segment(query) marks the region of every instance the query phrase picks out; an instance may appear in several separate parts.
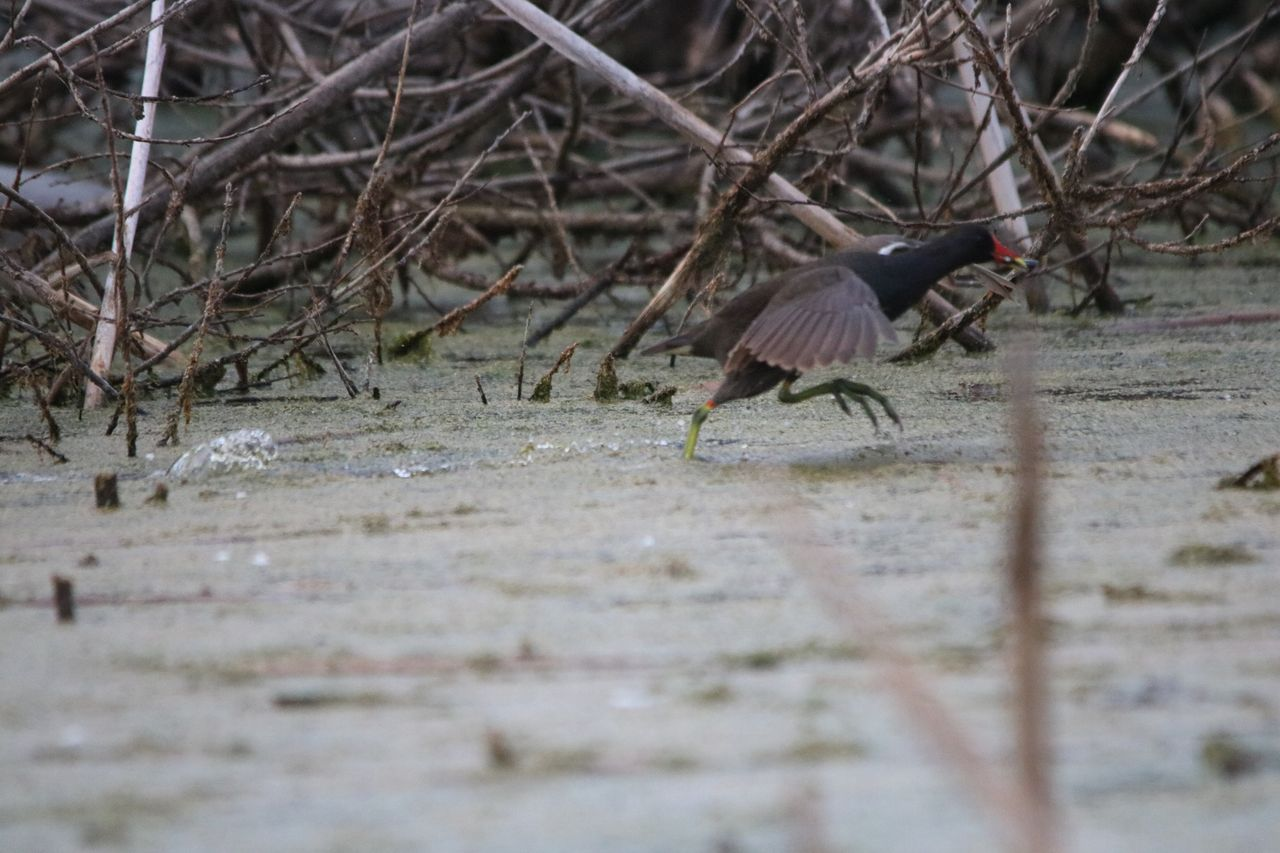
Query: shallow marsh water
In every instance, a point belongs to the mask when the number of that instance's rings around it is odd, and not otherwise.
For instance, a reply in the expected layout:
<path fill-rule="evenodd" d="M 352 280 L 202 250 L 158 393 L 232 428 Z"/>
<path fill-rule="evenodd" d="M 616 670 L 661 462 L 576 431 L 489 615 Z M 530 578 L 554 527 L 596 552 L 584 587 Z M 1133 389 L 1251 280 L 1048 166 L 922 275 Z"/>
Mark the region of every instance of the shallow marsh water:
<path fill-rule="evenodd" d="M 1001 356 L 970 357 L 951 346 L 925 365 L 858 367 L 857 378 L 885 391 L 905 418 L 905 432 L 880 435 L 823 401 L 787 408 L 766 397 L 718 409 L 703 429 L 697 463 L 679 459 L 685 426 L 716 372 L 706 361 L 633 358 L 619 364 L 621 377 L 679 386 L 674 406 L 593 402 L 594 366 L 627 318 L 602 307 L 529 354 L 526 393 L 565 343 L 584 342 L 546 405 L 513 400 L 520 306 L 509 318 L 439 342 L 430 362 L 386 367 L 377 377 L 382 399 L 347 400 L 331 377 L 267 393 L 267 403 L 202 403 L 180 448 L 154 447 L 171 399 L 146 400 L 140 460 L 124 459 L 122 437 L 103 438 L 105 415 L 58 411 L 68 464 L 56 465 L 19 440 L 0 445 L 0 849 L 367 850 L 780 850 L 818 833 L 837 851 L 990 851 L 1000 838 L 964 789 L 906 724 L 859 645 L 849 643 L 789 561 L 783 528 L 801 521 L 896 625 L 900 639 L 989 758 L 1012 769 L 1001 570 L 1012 481 Z M 1217 481 L 1280 449 L 1280 330 L 1275 323 L 1134 332 L 1131 321 L 1280 308 L 1274 266 L 1133 268 L 1125 294 L 1155 296 L 1129 321 L 1049 317 L 1038 321 L 1039 401 L 1049 458 L 1046 602 L 1051 619 L 1054 779 L 1070 849 L 1094 851 L 1255 851 L 1274 843 L 1280 823 L 1280 492 L 1216 490 Z M 281 455 L 263 472 L 173 484 L 166 507 L 143 504 L 159 475 L 186 448 L 239 427 L 263 427 L 277 439 Z M 73 578 L 80 605 L 75 625 L 55 624 L 49 592 L 53 573 Z M 26 399 L 0 401 L 0 435 L 41 431 Z M 122 509 L 94 510 L 91 479 L 100 469 L 120 472 Z M 1008 343 L 1023 311 L 1006 307 L 994 317 L 993 335 Z"/>

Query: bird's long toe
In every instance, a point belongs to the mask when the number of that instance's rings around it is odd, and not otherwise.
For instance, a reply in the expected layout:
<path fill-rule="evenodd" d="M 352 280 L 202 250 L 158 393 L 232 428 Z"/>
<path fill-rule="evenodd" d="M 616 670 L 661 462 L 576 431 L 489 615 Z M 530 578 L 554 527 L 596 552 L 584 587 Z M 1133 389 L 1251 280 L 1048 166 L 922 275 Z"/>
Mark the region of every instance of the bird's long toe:
<path fill-rule="evenodd" d="M 872 409 L 868 400 L 874 401 L 882 408 L 887 416 L 902 430 L 903 425 L 900 417 L 890 402 L 885 396 L 868 385 L 848 380 L 836 380 L 837 386 L 840 392 L 857 400 L 863 407 L 875 425 L 877 420 L 872 413 Z"/>
<path fill-rule="evenodd" d="M 844 412 L 852 416 L 853 412 L 845 401 L 846 396 L 855 401 L 860 407 L 872 424 L 874 430 L 879 432 L 879 421 L 873 409 L 865 395 L 849 393 L 837 390 L 833 392 L 833 396 Z"/>

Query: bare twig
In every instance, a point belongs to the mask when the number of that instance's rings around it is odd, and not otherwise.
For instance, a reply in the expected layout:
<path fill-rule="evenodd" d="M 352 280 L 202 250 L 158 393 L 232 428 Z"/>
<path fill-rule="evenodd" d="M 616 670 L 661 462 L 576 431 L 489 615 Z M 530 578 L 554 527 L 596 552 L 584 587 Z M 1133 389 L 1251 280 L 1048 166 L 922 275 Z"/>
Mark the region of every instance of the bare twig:
<path fill-rule="evenodd" d="M 1084 155 L 1097 133 L 1100 126 L 1109 119 L 1115 100 L 1133 68 L 1145 53 L 1156 29 L 1167 11 L 1168 0 L 1158 0 L 1145 29 L 1135 44 L 1131 54 L 1122 67 L 1097 113 L 1093 122 L 1089 125 L 1067 164 L 1064 174 L 1064 183 L 1071 187 L 1080 177 L 1084 162 Z"/>
<path fill-rule="evenodd" d="M 273 120 L 247 135 L 230 140 L 212 153 L 189 161 L 186 195 L 191 199 L 223 183 L 227 177 L 285 144 L 309 126 L 325 118 L 362 83 L 397 66 L 404 56 L 407 39 L 402 31 L 386 39 L 329 74 L 306 94 L 277 111 Z M 425 51 L 451 37 L 474 21 L 477 11 L 471 2 L 458 2 L 432 15 L 413 29 L 408 49 Z M 100 247 L 109 237 L 114 225 L 114 217 L 106 217 L 95 222 L 76 235 L 76 243 L 83 251 Z M 171 190 L 158 186 L 136 210 L 141 225 L 164 211 Z"/>
<path fill-rule="evenodd" d="M 190 356 L 182 376 L 177 402 L 167 421 L 165 432 L 161 439 L 161 445 L 178 444 L 180 421 L 189 426 L 192 412 L 192 398 L 197 371 L 210 325 L 219 312 L 224 293 L 222 282 L 228 233 L 234 196 L 233 185 L 227 184 L 225 189 L 221 236 L 215 252 L 214 276 L 207 293 L 198 331 Z"/>
<path fill-rule="evenodd" d="M 102 377 L 91 369 L 87 363 L 83 361 L 73 348 L 56 336 L 9 314 L 0 314 L 0 322 L 36 337 L 44 346 L 56 352 L 68 361 L 90 382 L 98 386 L 109 399 L 116 399 L 118 392 Z M 0 252 L 0 270 L 9 263 L 7 258 Z"/>

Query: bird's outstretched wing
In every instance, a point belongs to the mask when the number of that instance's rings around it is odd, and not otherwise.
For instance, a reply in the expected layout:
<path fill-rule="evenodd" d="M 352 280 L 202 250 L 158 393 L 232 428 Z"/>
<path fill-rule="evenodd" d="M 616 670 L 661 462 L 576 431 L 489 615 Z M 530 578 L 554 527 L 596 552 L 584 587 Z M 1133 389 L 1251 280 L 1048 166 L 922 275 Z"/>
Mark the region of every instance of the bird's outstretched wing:
<path fill-rule="evenodd" d="M 874 292 L 868 284 L 846 267 L 831 265 L 796 272 L 793 280 L 780 290 L 746 330 L 725 362 L 725 371 L 731 373 L 755 360 L 788 370 L 801 372 L 838 362 L 846 362 L 857 356 L 872 358 L 880 339 L 896 340 L 896 335 Z"/>

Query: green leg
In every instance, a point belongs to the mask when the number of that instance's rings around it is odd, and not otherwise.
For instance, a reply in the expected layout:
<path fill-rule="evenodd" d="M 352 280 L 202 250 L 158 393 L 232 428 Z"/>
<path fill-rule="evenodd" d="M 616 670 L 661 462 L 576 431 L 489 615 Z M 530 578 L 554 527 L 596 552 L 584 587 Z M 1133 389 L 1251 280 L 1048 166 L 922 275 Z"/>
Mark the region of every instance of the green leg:
<path fill-rule="evenodd" d="M 714 407 L 714 403 L 708 401 L 696 410 L 692 418 L 686 441 L 684 452 L 684 460 L 692 460 L 700 429 L 702 425 Z"/>
<path fill-rule="evenodd" d="M 794 380 L 785 380 L 779 390 L 778 397 L 780 402 L 791 404 L 830 394 L 845 413 L 852 414 L 845 398 L 851 399 L 859 404 L 874 426 L 878 431 L 878 421 L 869 401 L 873 401 L 881 406 L 893 422 L 901 429 L 902 421 L 886 397 L 867 385 L 844 379 L 835 379 L 798 392 L 792 392 L 791 387 Z"/>

